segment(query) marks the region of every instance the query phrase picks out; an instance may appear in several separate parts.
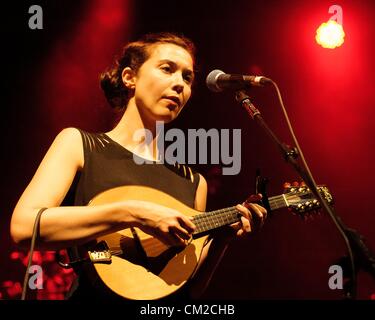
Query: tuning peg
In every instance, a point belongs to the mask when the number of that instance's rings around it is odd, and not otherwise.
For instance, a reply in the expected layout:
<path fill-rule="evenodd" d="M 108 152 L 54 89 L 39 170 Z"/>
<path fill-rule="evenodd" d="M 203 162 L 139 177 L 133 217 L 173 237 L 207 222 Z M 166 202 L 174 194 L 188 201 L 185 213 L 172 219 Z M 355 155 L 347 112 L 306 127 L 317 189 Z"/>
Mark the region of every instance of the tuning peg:
<path fill-rule="evenodd" d="M 306 201 L 305 204 L 306 205 L 304 206 L 311 207 L 311 203 L 312 204 L 310 201 Z"/>
<path fill-rule="evenodd" d="M 285 189 L 289 189 L 291 187 L 291 183 L 289 182 L 284 182 L 283 187 Z"/>

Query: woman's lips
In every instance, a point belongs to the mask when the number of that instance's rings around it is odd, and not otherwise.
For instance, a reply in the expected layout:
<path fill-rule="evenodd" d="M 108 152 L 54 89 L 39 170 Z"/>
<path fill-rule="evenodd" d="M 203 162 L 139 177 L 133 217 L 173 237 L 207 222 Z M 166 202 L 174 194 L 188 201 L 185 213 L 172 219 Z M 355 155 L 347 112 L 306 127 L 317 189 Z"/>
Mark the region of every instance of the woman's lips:
<path fill-rule="evenodd" d="M 172 111 L 179 107 L 179 103 L 174 99 L 167 97 L 162 98 L 166 100 L 169 102 L 167 106 L 171 111 Z"/>

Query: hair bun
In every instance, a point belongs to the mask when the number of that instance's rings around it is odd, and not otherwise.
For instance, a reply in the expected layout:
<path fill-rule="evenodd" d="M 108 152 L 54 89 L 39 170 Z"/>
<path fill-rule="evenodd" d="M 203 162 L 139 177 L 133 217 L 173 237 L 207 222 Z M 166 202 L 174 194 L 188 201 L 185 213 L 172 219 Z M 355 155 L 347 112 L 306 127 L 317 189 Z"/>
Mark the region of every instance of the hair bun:
<path fill-rule="evenodd" d="M 100 86 L 104 92 L 105 96 L 112 108 L 119 108 L 123 107 L 123 104 L 125 100 L 124 97 L 126 97 L 126 88 L 124 87 L 117 74 L 117 69 L 113 69 L 100 74 Z"/>

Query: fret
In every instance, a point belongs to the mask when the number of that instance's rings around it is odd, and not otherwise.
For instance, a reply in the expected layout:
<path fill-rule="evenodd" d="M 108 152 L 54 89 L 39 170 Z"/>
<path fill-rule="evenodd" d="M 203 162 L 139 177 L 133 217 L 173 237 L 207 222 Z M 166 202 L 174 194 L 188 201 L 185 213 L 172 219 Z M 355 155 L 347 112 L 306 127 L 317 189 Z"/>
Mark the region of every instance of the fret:
<path fill-rule="evenodd" d="M 283 196 L 284 195 L 278 195 L 280 196 L 275 196 L 271 197 L 268 199 L 270 207 L 272 211 L 278 209 L 288 206 Z"/>
<path fill-rule="evenodd" d="M 234 207 L 225 208 L 197 215 L 193 218 L 193 222 L 196 224 L 197 228 L 194 233 L 200 233 L 212 230 L 227 225 L 231 224 L 240 220 L 238 210 Z"/>

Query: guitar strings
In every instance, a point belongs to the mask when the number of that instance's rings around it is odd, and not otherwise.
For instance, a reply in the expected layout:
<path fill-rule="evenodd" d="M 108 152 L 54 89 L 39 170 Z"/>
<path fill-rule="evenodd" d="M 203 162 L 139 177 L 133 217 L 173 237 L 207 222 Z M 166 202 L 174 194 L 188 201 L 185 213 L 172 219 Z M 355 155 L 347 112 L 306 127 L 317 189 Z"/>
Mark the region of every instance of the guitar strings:
<path fill-rule="evenodd" d="M 239 221 L 239 214 L 238 210 L 234 207 L 229 207 L 222 209 L 208 212 L 198 215 L 194 217 L 193 221 L 198 227 L 195 233 L 200 233 L 206 231 L 229 224 Z"/>

